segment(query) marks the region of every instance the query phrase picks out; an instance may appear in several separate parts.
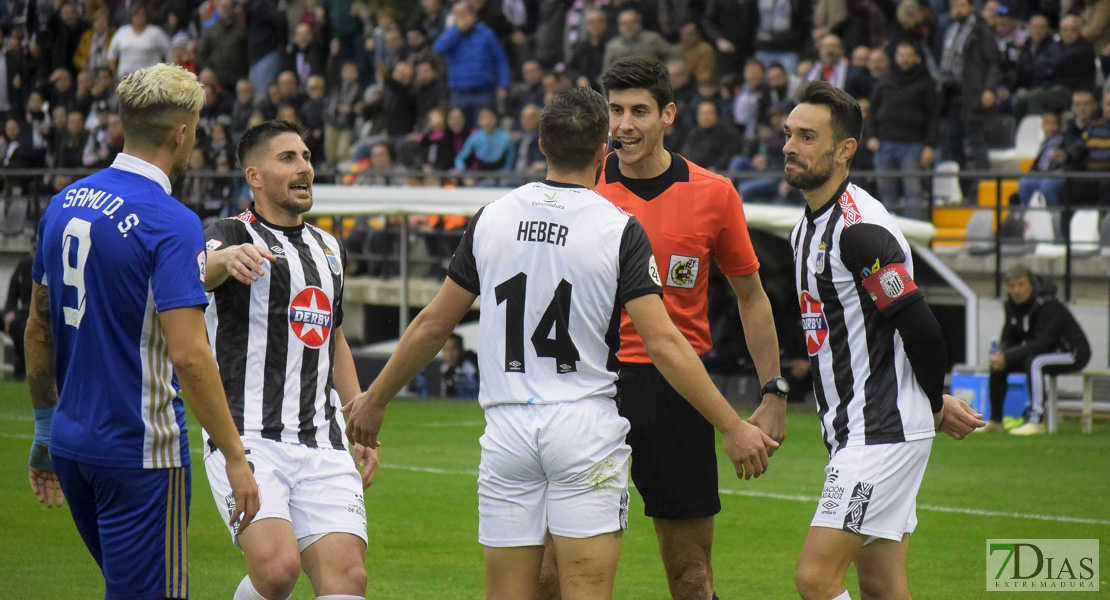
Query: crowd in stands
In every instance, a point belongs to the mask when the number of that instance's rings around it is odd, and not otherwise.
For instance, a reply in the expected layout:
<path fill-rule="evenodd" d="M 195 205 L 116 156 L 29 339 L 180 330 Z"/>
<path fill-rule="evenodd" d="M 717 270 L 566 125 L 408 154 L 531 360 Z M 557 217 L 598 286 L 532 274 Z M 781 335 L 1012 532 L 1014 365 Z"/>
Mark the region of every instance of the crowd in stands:
<path fill-rule="evenodd" d="M 282 118 L 302 124 L 319 180 L 355 184 L 508 185 L 544 172 L 537 132 L 538 112 L 548 98 L 570 86 L 600 86 L 600 75 L 615 59 L 632 54 L 649 54 L 666 63 L 672 79 L 679 116 L 666 135 L 667 147 L 719 172 L 763 172 L 737 180 L 745 201 L 796 202 L 782 179 L 782 125 L 802 80 L 825 79 L 859 99 L 866 112 L 865 131 L 853 168 L 884 170 L 930 169 L 940 160 L 955 160 L 965 169 L 988 170 L 987 139 L 997 124 L 1032 114 L 1052 114 L 1059 124 L 1035 170 L 1110 170 L 1110 112 L 1102 109 L 1110 67 L 1110 0 L 515 0 L 157 0 L 0 0 L 0 167 L 63 170 L 50 178 L 3 177 L 6 197 L 30 188 L 59 189 L 73 179 L 67 170 L 108 166 L 123 146 L 115 84 L 131 71 L 162 61 L 174 61 L 197 73 L 206 90 L 192 169 L 228 173 L 228 182 L 195 177 L 177 185 L 177 196 L 204 216 L 227 214 L 248 202 L 246 187 L 234 181 L 234 150 L 243 131 L 261 119 Z M 880 178 L 870 184 L 884 202 L 907 215 L 925 217 L 926 194 L 919 178 Z M 1067 192 L 1075 204 L 1098 204 L 1104 183 L 1088 181 L 1042 192 L 1051 203 Z"/>

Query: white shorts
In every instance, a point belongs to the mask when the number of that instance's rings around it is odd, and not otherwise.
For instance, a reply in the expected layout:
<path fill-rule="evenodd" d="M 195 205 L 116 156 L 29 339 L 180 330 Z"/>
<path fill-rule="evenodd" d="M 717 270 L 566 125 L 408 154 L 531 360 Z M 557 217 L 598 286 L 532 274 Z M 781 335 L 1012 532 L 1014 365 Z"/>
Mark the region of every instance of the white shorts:
<path fill-rule="evenodd" d="M 360 475 L 349 452 L 330 448 L 319 448 L 258 438 L 241 438 L 259 490 L 261 505 L 255 519 L 278 518 L 291 522 L 300 551 L 327 534 L 341 532 L 356 535 L 367 542 L 367 520 Z M 227 521 L 234 510 L 235 502 L 225 469 L 226 461 L 222 452 L 212 451 L 209 445 L 205 444 L 204 462 L 212 493 L 223 520 L 237 546 L 236 531 Z"/>
<path fill-rule="evenodd" d="M 856 446 L 840 449 L 825 468 L 826 478 L 821 497 L 811 526 L 833 528 L 869 536 L 868 543 L 874 538 L 880 538 L 901 541 L 905 533 L 912 533 L 916 526 L 916 499 L 930 455 L 933 438 L 907 442 Z"/>
<path fill-rule="evenodd" d="M 565 537 L 584 538 L 621 531 L 627 527 L 628 494 L 628 473 L 631 449 L 624 441 L 630 424 L 618 414 L 613 398 L 602 397 L 548 404 L 501 404 L 486 408 L 486 430 L 480 441 L 482 450 L 479 471 L 479 542 L 487 547 L 514 547 L 543 545 L 546 532 Z"/>

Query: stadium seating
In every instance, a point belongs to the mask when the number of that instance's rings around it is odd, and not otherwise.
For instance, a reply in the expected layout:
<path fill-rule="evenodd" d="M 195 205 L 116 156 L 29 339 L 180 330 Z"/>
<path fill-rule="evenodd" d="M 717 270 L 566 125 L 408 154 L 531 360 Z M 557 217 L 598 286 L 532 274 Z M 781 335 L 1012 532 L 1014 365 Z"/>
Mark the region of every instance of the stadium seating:
<path fill-rule="evenodd" d="M 958 177 L 952 176 L 946 176 L 946 174 L 958 174 L 960 165 L 954 161 L 942 161 L 936 165 L 936 174 L 933 178 L 932 193 L 935 206 L 958 205 L 963 202 L 963 196 Z"/>
<path fill-rule="evenodd" d="M 1020 171 L 1022 160 L 1034 158 L 1044 138 L 1042 128 L 1042 116 L 1030 114 L 1024 117 L 1018 126 L 1015 136 L 1014 147 L 1000 150 L 989 150 L 989 156 L 992 169 L 1002 171 Z"/>

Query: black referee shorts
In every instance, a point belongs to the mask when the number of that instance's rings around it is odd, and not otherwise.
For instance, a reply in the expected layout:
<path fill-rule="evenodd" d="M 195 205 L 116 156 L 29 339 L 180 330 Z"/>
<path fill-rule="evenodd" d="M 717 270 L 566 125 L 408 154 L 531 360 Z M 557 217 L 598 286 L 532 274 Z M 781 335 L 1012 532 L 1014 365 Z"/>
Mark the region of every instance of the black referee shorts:
<path fill-rule="evenodd" d="M 622 363 L 618 381 L 619 413 L 630 422 L 630 431 L 626 439 L 632 450 L 631 477 L 645 504 L 645 515 L 652 518 L 685 519 L 709 517 L 721 512 L 718 490 L 718 477 L 715 444 L 716 436 L 712 425 L 672 388 L 654 365 Z"/>

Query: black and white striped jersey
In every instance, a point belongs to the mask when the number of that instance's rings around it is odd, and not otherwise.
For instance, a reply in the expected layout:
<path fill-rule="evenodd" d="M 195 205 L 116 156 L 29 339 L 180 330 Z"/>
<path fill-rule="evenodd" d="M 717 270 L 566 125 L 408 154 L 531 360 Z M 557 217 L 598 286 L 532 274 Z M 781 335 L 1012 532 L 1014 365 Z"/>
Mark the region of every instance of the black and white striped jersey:
<path fill-rule="evenodd" d="M 508 403 L 554 403 L 615 394 L 620 311 L 626 302 L 648 294 L 662 294 L 649 240 L 638 221 L 590 189 L 547 181 L 527 184 L 482 208 L 470 223 L 451 264 L 448 276 L 463 288 L 482 297 L 479 333 L 480 403 L 483 407 Z"/>
<path fill-rule="evenodd" d="M 845 181 L 833 199 L 814 213 L 807 206 L 806 213 L 794 229 L 790 239 L 794 250 L 797 289 L 824 441 L 832 456 L 840 447 L 901 442 L 935 436 L 929 399 L 916 379 L 904 349 L 901 335 L 882 313 L 895 309 L 922 296 L 912 278 L 913 266 L 909 245 L 889 212 L 866 191 Z"/>
<path fill-rule="evenodd" d="M 249 210 L 237 217 L 219 220 L 205 231 L 209 251 L 245 243 L 267 247 L 276 259 L 266 265 L 266 274 L 249 286 L 230 278 L 210 293 L 206 316 L 210 344 L 216 357 L 231 413 L 241 435 L 318 447 L 345 448 L 344 423 L 339 411 L 340 399 L 333 380 L 334 332 L 342 323 L 345 252 L 341 243 L 332 235 L 308 224 L 290 228 L 273 225 Z"/>

